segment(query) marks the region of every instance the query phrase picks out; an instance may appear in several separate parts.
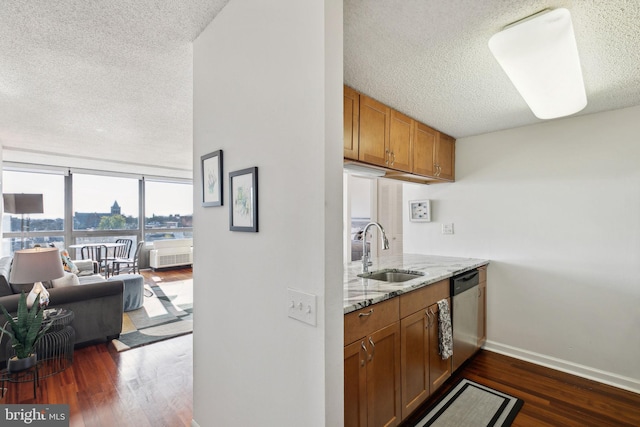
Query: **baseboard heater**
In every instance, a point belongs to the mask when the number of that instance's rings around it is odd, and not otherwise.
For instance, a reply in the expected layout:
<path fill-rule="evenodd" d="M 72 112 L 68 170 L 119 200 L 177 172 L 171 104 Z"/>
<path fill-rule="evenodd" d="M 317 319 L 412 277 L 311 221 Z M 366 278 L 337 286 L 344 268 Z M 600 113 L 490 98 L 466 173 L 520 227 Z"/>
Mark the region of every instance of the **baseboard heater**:
<path fill-rule="evenodd" d="M 171 239 L 167 240 L 159 240 L 153 242 L 153 248 L 150 252 L 150 266 L 155 269 L 160 268 L 189 265 L 193 264 L 193 256 L 192 239 Z"/>

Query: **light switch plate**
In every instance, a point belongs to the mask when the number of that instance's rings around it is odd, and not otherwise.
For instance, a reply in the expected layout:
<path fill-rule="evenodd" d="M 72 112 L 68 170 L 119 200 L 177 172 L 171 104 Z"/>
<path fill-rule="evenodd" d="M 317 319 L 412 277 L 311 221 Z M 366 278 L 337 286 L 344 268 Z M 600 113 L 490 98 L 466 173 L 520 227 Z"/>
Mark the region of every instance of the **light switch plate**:
<path fill-rule="evenodd" d="M 454 227 L 453 223 L 450 223 L 446 224 L 442 224 L 442 234 L 454 234 Z"/>
<path fill-rule="evenodd" d="M 287 290 L 287 298 L 288 316 L 292 318 L 303 322 L 316 327 L 317 320 L 316 311 L 316 295 L 311 294 L 289 288 Z"/>

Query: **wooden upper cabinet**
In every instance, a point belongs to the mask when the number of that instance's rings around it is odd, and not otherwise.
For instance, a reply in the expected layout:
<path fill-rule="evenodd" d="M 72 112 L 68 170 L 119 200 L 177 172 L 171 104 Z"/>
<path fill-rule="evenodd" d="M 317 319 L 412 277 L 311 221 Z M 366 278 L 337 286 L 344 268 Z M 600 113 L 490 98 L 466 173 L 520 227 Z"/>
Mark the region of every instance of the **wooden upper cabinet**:
<path fill-rule="evenodd" d="M 455 177 L 455 140 L 451 137 L 441 133 L 421 123 L 416 123 L 413 148 L 414 156 L 413 173 L 419 175 L 438 178 L 444 180 L 449 180 L 453 181 Z"/>
<path fill-rule="evenodd" d="M 373 99 L 361 94 L 360 96 L 359 151 L 358 159 L 364 162 L 381 166 L 388 167 L 388 149 L 390 118 L 390 108 L 383 104 Z"/>
<path fill-rule="evenodd" d="M 344 107 L 343 111 L 344 129 L 344 158 L 358 160 L 359 124 L 359 93 L 351 88 L 344 86 Z"/>
<path fill-rule="evenodd" d="M 414 158 L 413 168 L 412 172 L 419 175 L 428 176 L 436 176 L 435 158 L 436 144 L 439 139 L 440 133 L 421 123 L 416 122 L 413 148 Z"/>
<path fill-rule="evenodd" d="M 412 146 L 414 131 L 414 120 L 407 116 L 394 110 L 391 110 L 390 125 L 389 149 L 388 158 L 388 167 L 393 169 L 407 172 L 411 172 L 412 168 Z"/>
<path fill-rule="evenodd" d="M 440 138 L 436 146 L 436 153 L 437 177 L 441 179 L 449 180 L 453 181 L 455 177 L 455 139 L 445 134 L 440 134 Z"/>
<path fill-rule="evenodd" d="M 344 158 L 382 167 L 387 169 L 387 177 L 417 182 L 455 181 L 455 139 L 439 132 L 351 88 L 344 86 Z"/>

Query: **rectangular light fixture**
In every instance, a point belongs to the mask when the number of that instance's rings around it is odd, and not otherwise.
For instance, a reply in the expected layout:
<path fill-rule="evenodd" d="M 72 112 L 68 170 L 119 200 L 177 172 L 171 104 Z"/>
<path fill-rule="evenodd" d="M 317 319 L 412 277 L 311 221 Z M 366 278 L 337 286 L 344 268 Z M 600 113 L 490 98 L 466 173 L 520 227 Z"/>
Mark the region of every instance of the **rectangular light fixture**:
<path fill-rule="evenodd" d="M 541 119 L 551 119 L 570 115 L 581 111 L 587 104 L 585 89 L 570 13 L 567 9 L 560 8 L 550 11 L 544 11 L 509 26 L 492 36 L 489 42 L 490 50 L 535 115 Z"/>
<path fill-rule="evenodd" d="M 386 171 L 384 169 L 371 166 L 364 165 L 352 163 L 344 163 L 343 168 L 345 172 L 355 175 L 369 177 L 383 177 L 386 175 Z"/>

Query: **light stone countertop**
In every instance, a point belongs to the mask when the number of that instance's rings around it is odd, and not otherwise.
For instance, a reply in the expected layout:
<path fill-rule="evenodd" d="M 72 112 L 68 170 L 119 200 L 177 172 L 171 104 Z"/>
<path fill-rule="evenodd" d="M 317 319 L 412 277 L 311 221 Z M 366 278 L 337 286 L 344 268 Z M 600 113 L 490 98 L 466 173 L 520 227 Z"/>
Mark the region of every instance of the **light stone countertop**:
<path fill-rule="evenodd" d="M 344 276 L 344 314 L 352 312 L 371 305 L 400 295 L 481 266 L 489 264 L 488 260 L 469 258 L 451 257 L 430 255 L 404 254 L 400 256 L 385 257 L 373 259 L 373 265 L 369 267 L 369 272 L 375 272 L 381 270 L 405 270 L 424 273 L 421 277 L 403 282 L 395 283 L 362 278 L 357 275 L 362 273 L 362 261 L 354 261 L 345 265 Z"/>

